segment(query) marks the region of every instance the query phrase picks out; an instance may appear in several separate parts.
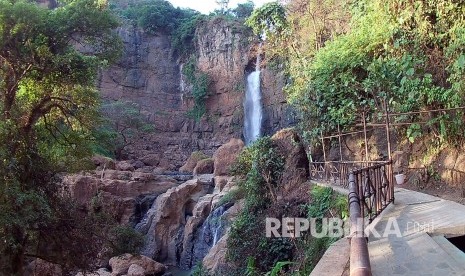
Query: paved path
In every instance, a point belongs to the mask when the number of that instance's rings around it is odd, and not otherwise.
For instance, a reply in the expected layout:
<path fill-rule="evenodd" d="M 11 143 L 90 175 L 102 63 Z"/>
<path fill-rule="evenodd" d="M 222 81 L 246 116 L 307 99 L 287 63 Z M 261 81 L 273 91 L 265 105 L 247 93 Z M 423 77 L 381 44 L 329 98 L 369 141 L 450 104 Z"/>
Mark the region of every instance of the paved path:
<path fill-rule="evenodd" d="M 447 241 L 444 237 L 461 235 L 465 235 L 465 206 L 457 203 L 421 193 L 404 189 L 395 189 L 395 204 L 389 206 L 372 224 L 381 235 L 391 222 L 389 229 L 395 230 L 396 222 L 402 237 L 393 234 L 386 237 L 376 237 L 372 233 L 369 237 L 369 251 L 372 270 L 374 276 L 395 275 L 438 275 L 442 276 L 451 275 L 465 275 L 465 254 Z M 395 223 L 392 219 L 397 218 Z"/>
<path fill-rule="evenodd" d="M 371 227 L 382 235 L 387 227 L 391 230 L 392 234 L 382 237 L 378 237 L 371 232 L 368 245 L 373 276 L 409 275 L 422 276 L 432 276 L 465 275 L 465 254 L 447 241 L 446 237 L 465 235 L 465 206 L 454 202 L 417 192 L 400 188 L 395 188 L 395 203 L 388 206 L 379 217 L 372 222 Z M 331 272 L 324 274 L 326 276 L 341 276 L 341 269 L 332 268 Z M 325 254 L 327 260 L 341 255 L 332 253 L 332 257 Z M 394 235 L 397 228 L 402 236 Z"/>

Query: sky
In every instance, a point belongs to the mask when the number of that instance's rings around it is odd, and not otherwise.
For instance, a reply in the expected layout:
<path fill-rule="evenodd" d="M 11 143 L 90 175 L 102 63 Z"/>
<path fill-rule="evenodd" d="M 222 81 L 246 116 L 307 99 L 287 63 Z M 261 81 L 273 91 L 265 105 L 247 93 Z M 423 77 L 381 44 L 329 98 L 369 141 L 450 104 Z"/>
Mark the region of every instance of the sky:
<path fill-rule="evenodd" d="M 191 8 L 199 11 L 205 14 L 208 14 L 216 9 L 220 7 L 216 4 L 215 0 L 167 0 L 170 2 L 176 7 L 187 8 Z M 244 3 L 248 1 L 246 0 L 230 0 L 228 7 L 230 8 L 234 8 L 236 7 L 238 3 Z M 254 4 L 255 2 L 255 7 L 259 7 L 265 3 L 269 2 L 273 2 L 276 0 L 253 0 Z"/>

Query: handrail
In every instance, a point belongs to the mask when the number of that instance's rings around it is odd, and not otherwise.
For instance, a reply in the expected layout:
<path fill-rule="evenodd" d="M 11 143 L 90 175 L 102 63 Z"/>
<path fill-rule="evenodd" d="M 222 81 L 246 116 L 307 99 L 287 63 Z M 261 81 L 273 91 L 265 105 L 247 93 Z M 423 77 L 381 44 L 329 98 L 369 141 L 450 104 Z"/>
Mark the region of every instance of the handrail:
<path fill-rule="evenodd" d="M 358 169 L 351 172 L 348 177 L 349 187 L 349 193 L 348 198 L 349 202 L 350 222 L 350 276 L 372 276 L 367 241 L 364 231 L 364 219 L 368 218 L 370 224 L 376 216 L 389 204 L 394 201 L 394 185 L 392 171 L 392 159 L 390 161 Z"/>
<path fill-rule="evenodd" d="M 332 182 L 332 184 L 338 185 L 345 188 L 348 188 L 348 181 L 347 177 L 350 172 L 358 169 L 380 164 L 380 165 L 388 163 L 390 161 L 330 161 L 322 162 L 316 161 L 318 162 L 310 162 L 309 166 L 310 174 L 310 178 L 316 180 L 322 180 L 328 182 Z"/>
<path fill-rule="evenodd" d="M 376 164 L 371 166 L 358 169 L 353 171 L 354 180 L 357 185 L 357 193 L 360 199 L 361 211 L 361 215 L 363 218 L 367 217 L 370 222 L 386 208 L 394 199 L 394 191 L 392 167 L 392 161 L 389 161 L 382 164 Z"/>
<path fill-rule="evenodd" d="M 358 188 L 356 183 L 354 173 L 349 173 L 349 201 L 350 223 L 351 223 L 350 230 L 350 276 L 372 276 L 367 243 L 367 241 L 364 232 L 363 221 L 361 213 L 360 199 L 358 193 Z"/>

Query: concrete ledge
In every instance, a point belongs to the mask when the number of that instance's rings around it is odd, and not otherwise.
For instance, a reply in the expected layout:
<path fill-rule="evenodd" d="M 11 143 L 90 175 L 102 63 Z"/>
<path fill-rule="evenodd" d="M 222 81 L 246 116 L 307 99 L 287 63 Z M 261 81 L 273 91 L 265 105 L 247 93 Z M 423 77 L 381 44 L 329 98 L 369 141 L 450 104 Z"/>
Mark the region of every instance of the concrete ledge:
<path fill-rule="evenodd" d="M 328 248 L 323 256 L 313 270 L 309 276 L 339 276 L 343 275 L 347 264 L 349 260 L 350 249 L 350 245 L 348 239 L 344 237 L 334 243 Z"/>

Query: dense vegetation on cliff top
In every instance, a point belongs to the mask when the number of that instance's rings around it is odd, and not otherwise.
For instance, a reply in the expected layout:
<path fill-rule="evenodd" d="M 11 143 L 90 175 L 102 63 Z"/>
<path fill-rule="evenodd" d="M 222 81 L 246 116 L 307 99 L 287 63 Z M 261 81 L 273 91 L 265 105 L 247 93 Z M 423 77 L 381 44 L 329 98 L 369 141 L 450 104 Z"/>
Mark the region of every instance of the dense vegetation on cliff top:
<path fill-rule="evenodd" d="M 289 100 L 300 110 L 303 130 L 309 138 L 314 138 L 321 132 L 334 132 L 339 124 L 347 130 L 355 123 L 358 115 L 364 110 L 372 116 L 368 120 L 375 121 L 378 113 L 383 113 L 383 101 L 387 100 L 391 110 L 400 112 L 458 107 L 464 105 L 465 65 L 465 5 L 462 1 L 440 0 L 405 1 L 401 0 L 385 1 L 357 1 L 335 0 L 324 1 L 308 0 L 294 0 L 284 6 L 274 3 L 268 4 L 254 12 L 248 23 L 258 34 L 266 33 L 267 54 L 270 61 L 284 62 L 289 81 L 285 89 Z M 463 111 L 450 114 L 435 114 L 434 118 L 400 117 L 400 121 L 415 121 L 427 119 L 426 126 L 413 125 L 406 131 L 411 140 L 425 132 L 432 132 L 438 140 L 456 143 L 464 136 Z"/>
<path fill-rule="evenodd" d="M 196 31 L 199 26 L 209 20 L 216 19 L 233 21 L 241 25 L 245 19 L 252 13 L 254 6 L 253 2 L 248 2 L 240 4 L 234 9 L 228 9 L 227 5 L 209 15 L 205 15 L 193 10 L 187 9 L 176 8 L 169 2 L 165 0 L 149 0 L 132 3 L 127 9 L 120 10 L 115 7 L 118 13 L 146 31 L 153 34 L 158 33 L 168 34 L 171 39 L 172 52 L 186 62 L 183 68 L 183 72 L 190 87 L 193 104 L 192 109 L 186 114 L 190 117 L 198 121 L 203 117 L 206 112 L 205 101 L 208 96 L 208 92 L 211 81 L 207 74 L 198 70 L 196 56 L 195 47 Z"/>

